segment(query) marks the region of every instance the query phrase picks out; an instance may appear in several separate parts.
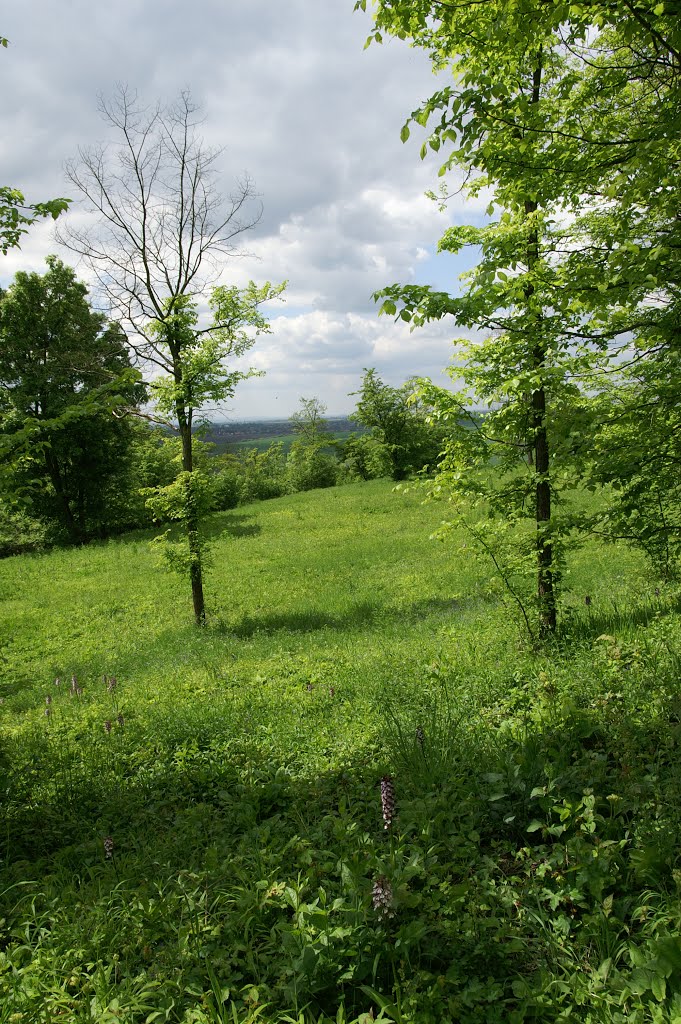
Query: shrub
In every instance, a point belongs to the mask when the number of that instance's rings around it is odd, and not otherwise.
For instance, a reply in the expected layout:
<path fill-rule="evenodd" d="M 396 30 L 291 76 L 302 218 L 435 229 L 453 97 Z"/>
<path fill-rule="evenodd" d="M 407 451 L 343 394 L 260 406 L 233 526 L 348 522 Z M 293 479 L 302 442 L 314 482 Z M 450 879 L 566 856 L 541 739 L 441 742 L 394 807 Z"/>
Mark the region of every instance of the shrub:
<path fill-rule="evenodd" d="M 242 464 L 243 474 L 241 482 L 239 497 L 240 502 L 247 503 L 256 500 L 264 500 L 281 496 L 287 492 L 286 465 L 282 442 L 276 442 L 261 452 L 254 448 L 247 452 L 242 458 Z"/>
<path fill-rule="evenodd" d="M 328 452 L 328 448 L 323 441 L 308 443 L 302 440 L 295 440 L 292 445 L 288 456 L 286 465 L 288 486 L 291 491 L 304 491 L 332 486 L 336 484 L 338 463 L 336 458 Z"/>
<path fill-rule="evenodd" d="M 353 434 L 347 440 L 342 449 L 337 482 L 342 483 L 360 480 L 375 479 L 392 476 L 393 464 L 390 448 L 387 444 L 368 434 L 360 435 Z"/>

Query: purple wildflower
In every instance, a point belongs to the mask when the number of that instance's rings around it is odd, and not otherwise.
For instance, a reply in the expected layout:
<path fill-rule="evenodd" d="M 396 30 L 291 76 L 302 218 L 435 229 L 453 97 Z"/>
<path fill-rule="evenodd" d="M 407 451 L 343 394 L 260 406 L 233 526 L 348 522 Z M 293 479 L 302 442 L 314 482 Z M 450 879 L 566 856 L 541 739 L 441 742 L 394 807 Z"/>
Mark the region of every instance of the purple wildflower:
<path fill-rule="evenodd" d="M 104 851 L 106 859 L 110 859 L 113 857 L 114 847 L 114 839 L 110 836 L 106 836 L 103 840 Z"/>
<path fill-rule="evenodd" d="M 393 900 L 393 891 L 390 881 L 384 876 L 379 876 L 374 882 L 372 890 L 372 902 L 373 908 L 377 915 L 384 919 L 394 917 Z"/>
<path fill-rule="evenodd" d="M 381 794 L 382 814 L 384 822 L 384 827 L 386 830 L 391 829 L 395 815 L 395 797 L 394 784 L 392 778 L 386 775 L 381 780 Z"/>

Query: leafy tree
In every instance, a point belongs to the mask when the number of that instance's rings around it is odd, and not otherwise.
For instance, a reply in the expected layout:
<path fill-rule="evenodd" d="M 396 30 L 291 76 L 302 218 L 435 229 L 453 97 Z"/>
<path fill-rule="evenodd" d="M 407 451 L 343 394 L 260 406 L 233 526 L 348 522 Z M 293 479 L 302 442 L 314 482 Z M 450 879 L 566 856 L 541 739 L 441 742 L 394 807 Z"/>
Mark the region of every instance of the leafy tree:
<path fill-rule="evenodd" d="M 342 446 L 337 482 L 341 483 L 389 477 L 392 475 L 392 461 L 389 449 L 381 441 L 367 433 L 361 434 L 352 433 L 345 441 Z"/>
<path fill-rule="evenodd" d="M 83 542 L 93 535 L 106 532 L 112 521 L 108 508 L 109 492 L 121 478 L 130 442 L 129 424 L 121 412 L 144 397 L 136 373 L 130 366 L 125 339 L 121 329 L 89 306 L 86 286 L 76 279 L 74 271 L 50 255 L 46 274 L 18 272 L 13 284 L 0 298 L 0 449 L 5 457 L 5 491 L 11 497 L 30 496 L 33 511 L 39 518 L 60 528 L 72 542 Z"/>
<path fill-rule="evenodd" d="M 300 408 L 291 415 L 290 422 L 293 430 L 304 442 L 317 443 L 321 438 L 327 445 L 333 440 L 330 436 L 328 425 L 324 417 L 328 407 L 319 399 L 315 397 L 309 398 L 302 397 L 300 401 Z"/>
<path fill-rule="evenodd" d="M 333 486 L 336 482 L 338 465 L 338 461 L 332 451 L 335 446 L 335 441 L 324 418 L 328 407 L 316 397 L 300 399 L 300 408 L 291 415 L 290 422 L 293 430 L 298 436 L 291 445 L 287 459 L 287 474 L 289 487 L 293 492 Z"/>
<path fill-rule="evenodd" d="M 357 406 L 351 418 L 370 431 L 374 439 L 384 446 L 390 460 L 391 474 L 395 480 L 405 479 L 410 473 L 421 471 L 426 465 L 435 466 L 441 449 L 441 438 L 437 430 L 430 427 L 426 420 L 424 407 L 415 400 L 413 381 L 408 381 L 399 388 L 393 388 L 380 379 L 375 369 L 365 369 Z"/>
<path fill-rule="evenodd" d="M 259 307 L 280 295 L 284 286 L 250 284 L 244 289 L 216 284 L 225 260 L 238 252 L 237 238 L 256 224 L 260 211 L 253 209 L 255 195 L 250 180 L 240 181 L 227 201 L 215 188 L 217 150 L 207 150 L 197 133 L 197 110 L 185 92 L 172 107 L 142 108 L 125 88 L 121 88 L 111 102 L 101 102 L 102 116 L 116 134 L 117 145 L 84 150 L 68 168 L 69 179 L 83 196 L 94 219 L 83 229 L 68 224 L 61 236 L 64 243 L 80 255 L 92 270 L 115 315 L 129 327 L 134 351 L 143 365 L 155 368 L 150 390 L 160 412 L 174 422 L 182 441 L 182 474 L 172 486 L 172 494 L 158 494 L 156 513 L 175 517 L 183 523 L 187 552 L 169 551 L 174 564 L 189 574 L 196 624 L 205 622 L 200 523 L 205 504 L 206 483 L 194 467 L 192 433 L 196 412 L 207 404 L 223 403 L 252 371 L 232 366 L 251 348 L 257 335 L 270 329 Z M 198 299 L 207 300 L 211 315 L 199 317 Z"/>
<path fill-rule="evenodd" d="M 421 151 L 447 152 L 439 174 L 461 167 L 467 192 L 491 191 L 490 214 L 499 216 L 484 228 L 453 229 L 442 238 L 441 249 L 455 250 L 466 244 L 481 246 L 483 257 L 460 298 L 423 288 L 394 286 L 383 291 L 383 310 L 415 324 L 453 314 L 459 323 L 489 331 L 488 341 L 469 349 L 470 364 L 464 374 L 471 398 L 489 402 L 493 411 L 484 428 L 451 445 L 441 486 L 449 488 L 460 512 L 477 488 L 474 471 L 494 454 L 496 469 L 507 470 L 501 488 L 494 479 L 478 495 L 481 506 L 492 510 L 504 543 L 508 538 L 504 524 L 520 524 L 528 513 L 533 517 L 539 628 L 544 635 L 555 629 L 561 541 L 575 521 L 554 511 L 562 490 L 582 469 L 573 457 L 569 421 L 584 409 L 576 384 L 598 388 L 596 355 L 608 360 L 626 341 L 626 330 L 668 319 L 669 307 L 659 316 L 659 277 L 651 271 L 650 261 L 671 263 L 678 225 L 673 196 L 678 193 L 679 23 L 668 5 L 629 2 L 548 4 L 534 1 L 443 4 L 430 0 L 377 0 L 373 38 L 379 41 L 385 31 L 427 49 L 436 68 L 451 68 L 456 82 L 437 91 L 409 119 L 431 131 Z M 451 397 L 427 384 L 423 390 L 440 418 L 451 417 Z M 483 547 L 489 548 L 489 529 L 475 531 Z M 532 466 L 522 465 L 530 449 Z M 401 135 L 409 138 L 410 122 Z"/>
<path fill-rule="evenodd" d="M 256 500 L 265 500 L 281 496 L 287 492 L 286 463 L 282 441 L 269 444 L 262 452 L 255 448 L 249 450 L 239 457 L 241 478 L 239 492 L 239 502 L 247 503 Z"/>

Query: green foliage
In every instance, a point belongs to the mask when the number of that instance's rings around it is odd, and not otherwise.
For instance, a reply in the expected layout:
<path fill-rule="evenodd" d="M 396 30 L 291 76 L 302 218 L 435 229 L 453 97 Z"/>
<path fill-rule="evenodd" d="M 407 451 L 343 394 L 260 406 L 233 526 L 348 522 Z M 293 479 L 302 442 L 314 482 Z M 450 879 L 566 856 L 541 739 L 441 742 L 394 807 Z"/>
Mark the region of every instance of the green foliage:
<path fill-rule="evenodd" d="M 293 442 L 286 460 L 286 465 L 288 489 L 292 491 L 304 491 L 316 488 L 330 487 L 336 485 L 338 464 L 337 458 L 328 451 L 328 440 L 321 438 L 315 442 L 302 438 Z"/>
<path fill-rule="evenodd" d="M 255 448 L 249 450 L 239 459 L 241 475 L 240 492 L 240 502 L 245 503 L 279 497 L 287 492 L 286 469 L 286 460 L 281 442 L 274 442 L 262 451 Z"/>
<path fill-rule="evenodd" d="M 439 244 L 447 252 L 474 245 L 481 249 L 481 262 L 467 278 L 465 294 L 457 297 L 422 286 L 390 286 L 382 291 L 382 311 L 415 325 L 452 314 L 460 324 L 484 331 L 488 339 L 464 347 L 467 361 L 463 374 L 471 402 L 489 404 L 482 440 L 469 438 L 473 450 L 458 461 L 450 452 L 447 481 L 466 498 L 468 468 L 485 455 L 509 472 L 507 492 L 511 520 L 523 514 L 536 517 L 539 630 L 552 630 L 559 593 L 561 548 L 574 528 L 596 526 L 608 535 L 635 538 L 666 573 L 675 559 L 677 504 L 672 478 L 676 430 L 668 382 L 678 392 L 676 355 L 679 314 L 679 222 L 673 198 L 678 191 L 679 29 L 677 5 L 498 3 L 448 5 L 377 0 L 371 41 L 381 42 L 384 33 L 408 40 L 427 51 L 436 69 L 448 69 L 454 78 L 413 112 L 401 134 L 405 142 L 414 128 L 427 130 L 420 154 L 440 153 L 440 176 L 461 167 L 467 192 L 475 197 L 488 188 L 490 224 L 449 228 Z M 593 485 L 611 483 L 619 490 L 608 511 L 594 521 L 566 515 L 565 490 L 583 472 Z M 534 473 L 524 473 L 526 487 L 519 486 L 522 456 L 533 450 Z M 586 428 L 600 440 L 592 448 L 579 433 Z M 490 490 L 486 502 L 493 511 L 496 493 Z M 433 401 L 447 409 L 447 396 Z"/>
<path fill-rule="evenodd" d="M 390 450 L 386 444 L 369 434 L 351 434 L 342 445 L 338 475 L 338 482 L 343 483 L 358 480 L 376 479 L 392 475 L 393 464 Z"/>
<path fill-rule="evenodd" d="M 150 340 L 172 350 L 176 350 L 174 374 L 155 379 L 149 386 L 158 409 L 163 414 L 175 416 L 180 408 L 190 412 L 210 403 L 221 403 L 232 396 L 238 383 L 256 374 L 253 370 L 245 371 L 229 370 L 224 363 L 228 358 L 238 359 L 254 346 L 258 334 L 269 332 L 268 322 L 258 307 L 263 303 L 275 299 L 282 293 L 286 285 L 273 286 L 268 282 L 258 287 L 252 280 L 243 290 L 233 286 L 220 286 L 213 289 L 209 301 L 213 319 L 209 328 L 199 329 L 197 303 L 188 295 L 177 295 L 167 300 L 162 315 L 147 327 Z"/>
<path fill-rule="evenodd" d="M 269 331 L 268 321 L 259 310 L 260 305 L 279 296 L 287 285 L 272 286 L 269 282 L 259 287 L 250 281 L 246 288 L 219 286 L 212 290 L 209 302 L 213 320 L 208 327 L 200 327 L 197 304 L 189 294 L 177 293 L 163 301 L 159 313 L 145 328 L 146 339 L 169 372 L 154 379 L 150 385 L 151 395 L 159 412 L 174 417 L 180 437 L 182 470 L 180 484 L 159 490 L 155 498 L 150 496 L 146 502 L 157 518 L 171 518 L 183 524 L 186 534 L 186 545 L 171 544 L 165 535 L 157 540 L 163 547 L 167 560 L 174 571 L 186 574 L 191 584 L 195 616 L 198 626 L 205 623 L 203 581 L 206 547 L 201 531 L 202 520 L 209 506 L 208 489 L 202 477 L 197 476 L 194 465 L 194 443 L 192 429 L 195 413 L 208 402 L 222 402 L 232 395 L 239 382 L 258 373 L 253 370 L 244 371 L 229 369 L 228 360 L 240 358 L 253 346 L 258 335 Z"/>
<path fill-rule="evenodd" d="M 5 458 L 2 486 L 10 502 L 29 504 L 32 517 L 50 529 L 53 535 L 79 542 L 110 531 L 117 525 L 109 507 L 110 498 L 125 486 L 132 432 L 126 412 L 145 397 L 136 372 L 131 368 L 122 332 L 89 306 L 86 287 L 76 280 L 74 272 L 54 256 L 47 257 L 48 271 L 42 275 L 19 272 L 12 286 L 0 297 L 0 450 Z"/>
<path fill-rule="evenodd" d="M 29 227 L 37 221 L 46 217 L 56 218 L 67 209 L 71 200 L 60 198 L 40 203 L 27 204 L 23 193 L 15 188 L 4 186 L 0 188 L 0 252 L 7 255 L 8 249 L 20 246 L 21 236 L 26 233 Z"/>
<path fill-rule="evenodd" d="M 237 507 L 241 499 L 241 487 L 242 479 L 238 460 L 232 457 L 217 457 L 220 461 L 220 468 L 212 477 L 213 506 L 216 511 L 225 511 Z"/>
<path fill-rule="evenodd" d="M 334 486 L 337 480 L 338 462 L 334 452 L 335 442 L 324 419 L 327 409 L 326 405 L 316 398 L 301 398 L 299 410 L 292 414 L 290 421 L 297 438 L 291 445 L 288 453 L 286 469 L 288 489 L 292 491 L 303 491 L 321 487 Z"/>
<path fill-rule="evenodd" d="M 349 457 L 357 459 L 357 470 L 361 475 L 366 466 L 362 467 L 362 453 L 374 458 L 374 463 L 383 461 L 386 453 L 390 459 L 390 472 L 394 480 L 401 480 L 428 467 L 432 469 L 437 462 L 443 441 L 441 432 L 428 424 L 424 409 L 414 399 L 414 381 L 408 381 L 399 388 L 393 388 L 383 382 L 378 376 L 375 369 L 366 369 L 364 375 L 356 409 L 351 417 L 371 432 L 372 438 L 380 444 L 381 448 L 368 449 L 366 443 L 356 445 L 357 454 Z M 378 475 L 372 468 L 371 475 Z"/>
<path fill-rule="evenodd" d="M 49 545 L 48 532 L 44 524 L 29 515 L 24 508 L 12 508 L 8 500 L 0 506 L 0 558 L 31 551 L 41 550 Z"/>

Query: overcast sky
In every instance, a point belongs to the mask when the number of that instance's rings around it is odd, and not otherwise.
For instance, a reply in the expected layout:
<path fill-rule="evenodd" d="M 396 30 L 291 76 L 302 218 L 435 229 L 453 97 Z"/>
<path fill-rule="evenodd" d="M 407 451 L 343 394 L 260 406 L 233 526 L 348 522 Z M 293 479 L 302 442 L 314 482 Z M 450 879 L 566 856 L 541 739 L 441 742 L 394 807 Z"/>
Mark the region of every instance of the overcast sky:
<path fill-rule="evenodd" d="M 2 183 L 21 188 L 30 202 L 72 193 L 62 167 L 83 146 L 107 140 L 107 131 L 97 111 L 97 94 L 111 95 L 117 81 L 125 83 L 147 102 L 170 101 L 186 87 L 205 112 L 204 137 L 225 149 L 219 163 L 224 192 L 246 171 L 252 178 L 263 201 L 263 216 L 245 243 L 255 257 L 226 268 L 225 280 L 289 281 L 285 304 L 270 308 L 272 334 L 260 338 L 247 359 L 267 376 L 244 383 L 224 414 L 236 419 L 291 415 L 301 396 L 322 398 L 332 415 L 351 411 L 364 367 L 374 367 L 392 385 L 418 373 L 446 385 L 442 371 L 453 355 L 452 337 L 460 333 L 451 321 L 416 331 L 377 314 L 371 292 L 388 283 L 428 282 L 452 291 L 470 259 L 435 254 L 437 240 L 450 223 L 480 222 L 482 207 L 457 197 L 442 214 L 423 192 L 437 186 L 437 157 L 421 162 L 416 132 L 405 146 L 398 136 L 407 115 L 437 87 L 424 55 L 397 41 L 363 49 L 370 17 L 353 11 L 353 0 L 195 0 L 192 6 L 149 0 L 119 0 L 114 4 L 94 4 L 89 0 L 28 0 L 5 7 L 0 29 L 11 45 L 0 53 L 0 87 L 2 94 Z M 45 255 L 55 251 L 73 265 L 73 257 L 57 248 L 51 223 L 33 227 L 20 248 L 0 258 L 0 284 L 7 286 L 17 269 L 43 271 Z"/>

